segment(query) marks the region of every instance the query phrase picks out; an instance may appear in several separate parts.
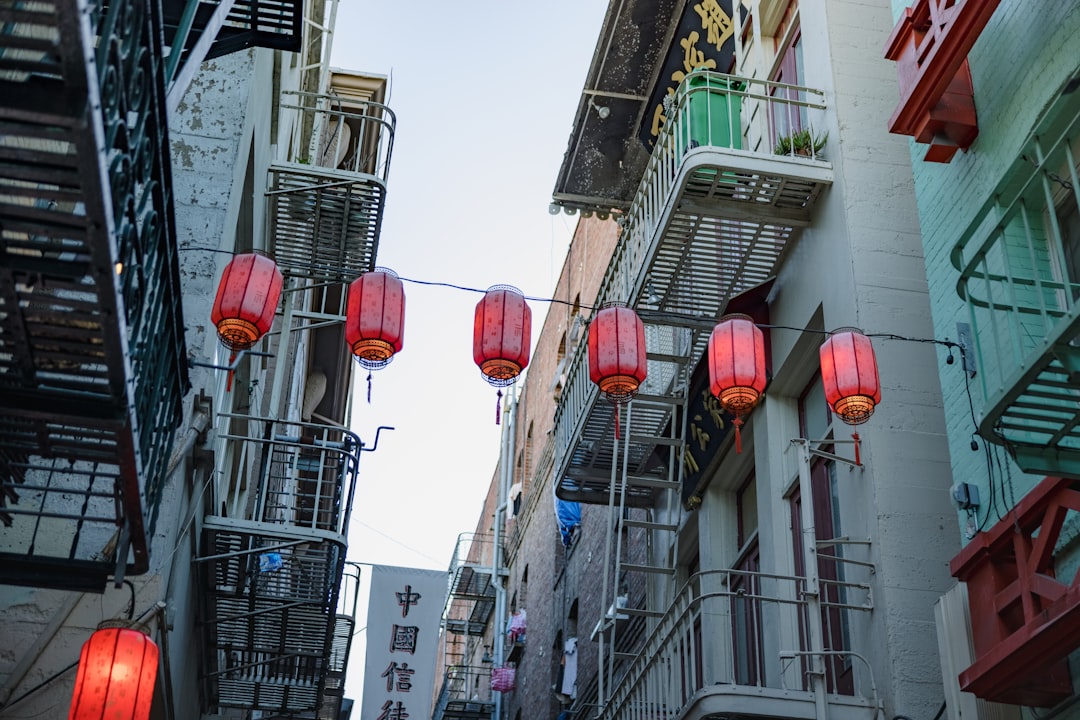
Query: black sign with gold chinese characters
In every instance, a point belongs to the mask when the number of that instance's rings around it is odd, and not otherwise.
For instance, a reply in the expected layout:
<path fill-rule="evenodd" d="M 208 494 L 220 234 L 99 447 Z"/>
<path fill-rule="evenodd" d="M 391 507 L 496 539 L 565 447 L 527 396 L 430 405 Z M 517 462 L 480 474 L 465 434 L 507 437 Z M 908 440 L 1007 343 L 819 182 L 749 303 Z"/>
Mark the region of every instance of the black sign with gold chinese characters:
<path fill-rule="evenodd" d="M 730 72 L 734 63 L 734 25 L 731 0 L 692 0 L 686 7 L 663 64 L 657 84 L 654 88 L 640 129 L 639 136 L 644 145 L 651 150 L 666 119 L 665 98 L 673 97 L 679 84 L 690 72 L 700 69 Z"/>
<path fill-rule="evenodd" d="M 691 385 L 691 393 L 688 399 L 687 426 L 683 456 L 683 474 L 681 496 L 684 507 L 688 510 L 695 510 L 700 506 L 703 494 L 710 478 L 705 473 L 732 428 L 733 416 L 722 410 L 718 399 L 711 393 L 707 357 L 703 357 L 695 370 Z"/>

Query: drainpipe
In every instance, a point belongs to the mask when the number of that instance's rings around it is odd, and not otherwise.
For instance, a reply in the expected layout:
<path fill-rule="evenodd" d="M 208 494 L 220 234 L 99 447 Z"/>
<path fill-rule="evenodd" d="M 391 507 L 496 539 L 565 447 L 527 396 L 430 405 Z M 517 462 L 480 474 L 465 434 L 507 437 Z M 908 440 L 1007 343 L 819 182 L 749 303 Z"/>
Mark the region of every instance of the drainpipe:
<path fill-rule="evenodd" d="M 506 588 L 499 574 L 502 567 L 502 560 L 500 556 L 500 544 L 502 537 L 502 529 L 505 522 L 508 492 L 513 469 L 513 445 L 517 411 L 517 398 L 514 385 L 506 392 L 507 400 L 503 413 L 504 417 L 502 431 L 493 534 L 492 580 L 494 584 L 496 597 L 494 637 L 493 636 L 494 656 L 493 667 L 501 666 L 504 661 L 504 643 L 501 636 L 506 623 L 507 613 L 507 606 Z M 494 720 L 500 720 L 502 716 L 502 692 L 495 691 L 494 696 Z"/>
<path fill-rule="evenodd" d="M 827 720 L 826 677 L 824 663 L 824 635 L 821 610 L 820 588 L 814 517 L 810 459 L 811 453 L 809 441 L 802 438 L 791 440 L 798 447 L 799 477 L 803 553 L 808 622 L 810 675 L 815 697 L 815 720 Z"/>

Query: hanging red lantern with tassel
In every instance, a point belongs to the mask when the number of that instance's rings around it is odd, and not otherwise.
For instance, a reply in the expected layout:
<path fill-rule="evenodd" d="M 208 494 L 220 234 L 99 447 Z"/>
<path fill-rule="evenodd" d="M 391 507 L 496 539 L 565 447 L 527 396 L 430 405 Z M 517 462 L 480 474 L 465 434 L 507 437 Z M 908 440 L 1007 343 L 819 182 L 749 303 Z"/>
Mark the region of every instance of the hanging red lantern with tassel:
<path fill-rule="evenodd" d="M 615 438 L 620 436 L 619 420 L 620 405 L 630 401 L 636 394 L 647 376 L 647 362 L 644 325 L 634 310 L 622 305 L 613 303 L 604 306 L 590 322 L 588 332 L 588 354 L 590 378 L 599 388 L 603 396 L 615 405 Z"/>
<path fill-rule="evenodd" d="M 820 363 L 823 386 L 827 402 L 832 411 L 845 423 L 853 426 L 864 423 L 870 418 L 881 399 L 880 380 L 874 351 L 870 339 L 855 328 L 841 328 L 832 332 L 820 348 Z M 855 463 L 860 465 L 858 432 L 854 432 L 855 450 Z"/>
<path fill-rule="evenodd" d="M 588 354 L 590 379 L 599 386 L 601 393 L 611 402 L 618 404 L 627 402 L 635 396 L 647 376 L 647 363 L 645 343 L 644 325 L 632 308 L 610 303 L 602 308 L 588 325 Z"/>
<path fill-rule="evenodd" d="M 489 288 L 480 302 L 476 306 L 474 318 L 473 351 L 474 360 L 488 383 L 500 389 L 498 393 L 496 425 L 499 421 L 502 393 L 500 388 L 512 385 L 529 363 L 531 340 L 531 312 L 521 291 L 510 285 L 496 285 Z"/>
<path fill-rule="evenodd" d="M 371 371 L 384 368 L 403 347 L 405 299 L 402 281 L 393 271 L 385 268 L 376 268 L 372 271 L 364 273 L 350 284 L 347 301 L 345 331 L 346 342 L 359 364 L 368 371 L 368 402 L 371 395 Z"/>
<path fill-rule="evenodd" d="M 113 718 L 123 718 L 127 720 L 145 720 L 149 719 L 157 673 L 159 650 L 142 627 L 126 621 L 112 620 L 101 623 L 82 648 L 69 716 L 69 720 L 107 720 Z"/>
<path fill-rule="evenodd" d="M 248 350 L 270 330 L 283 287 L 283 277 L 273 260 L 264 255 L 255 252 L 236 255 L 227 265 L 220 280 L 210 319 L 215 325 L 221 342 L 232 351 Z"/>
<path fill-rule="evenodd" d="M 711 333 L 708 344 L 708 361 L 711 393 L 719 399 L 722 409 L 734 415 L 736 453 L 741 452 L 741 429 L 744 417 L 756 407 L 766 386 L 766 369 L 764 335 L 749 316 L 742 314 L 731 314 L 723 317 Z"/>

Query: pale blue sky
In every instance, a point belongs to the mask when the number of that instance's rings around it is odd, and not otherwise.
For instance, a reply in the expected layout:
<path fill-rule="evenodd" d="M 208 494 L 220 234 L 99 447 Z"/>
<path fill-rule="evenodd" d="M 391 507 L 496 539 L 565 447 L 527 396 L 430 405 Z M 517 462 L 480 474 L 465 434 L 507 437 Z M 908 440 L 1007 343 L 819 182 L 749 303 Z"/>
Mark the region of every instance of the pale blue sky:
<path fill-rule="evenodd" d="M 550 297 L 576 219 L 547 211 L 607 2 L 600 0 L 409 2 L 386 0 L 344 0 L 339 3 L 332 66 L 390 76 L 389 102 L 398 119 L 378 261 L 404 278 L 484 289 L 497 283 L 517 286 L 528 296 Z M 367 403 L 364 376 L 358 382 L 353 427 L 369 445 L 378 425 L 397 428 L 381 436 L 377 451 L 363 453 L 350 538 L 349 558 L 355 562 L 447 569 L 458 533 L 473 531 L 497 461 L 500 427 L 495 425 L 496 390 L 485 383 L 471 355 L 472 316 L 481 294 L 405 282 L 406 322 L 403 350 L 387 368 L 374 373 L 371 403 Z M 365 634 L 359 633 L 350 660 L 347 696 L 359 699 Z M 548 305 L 532 302 L 534 343 Z"/>

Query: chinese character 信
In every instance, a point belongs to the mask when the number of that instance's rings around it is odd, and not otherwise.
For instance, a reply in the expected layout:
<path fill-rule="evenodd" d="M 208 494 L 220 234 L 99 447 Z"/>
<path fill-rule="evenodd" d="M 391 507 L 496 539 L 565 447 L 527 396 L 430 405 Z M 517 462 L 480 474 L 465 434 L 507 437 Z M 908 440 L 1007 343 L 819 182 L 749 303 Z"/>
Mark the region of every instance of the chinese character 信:
<path fill-rule="evenodd" d="M 396 681 L 396 689 L 401 692 L 411 692 L 411 676 L 415 673 L 414 669 L 409 668 L 408 663 L 401 663 L 391 662 L 390 664 L 381 676 L 387 678 L 387 692 L 392 692 L 395 688 L 395 679 Z"/>

